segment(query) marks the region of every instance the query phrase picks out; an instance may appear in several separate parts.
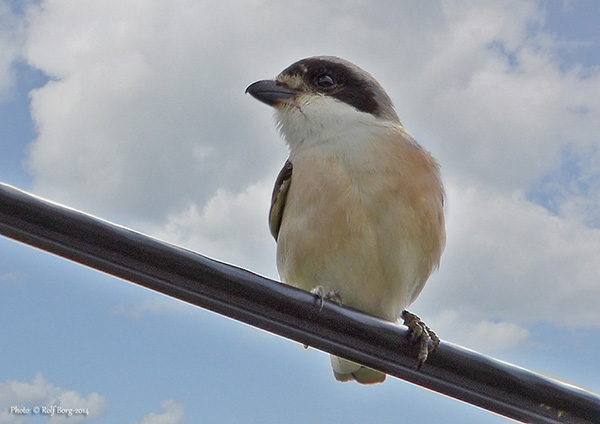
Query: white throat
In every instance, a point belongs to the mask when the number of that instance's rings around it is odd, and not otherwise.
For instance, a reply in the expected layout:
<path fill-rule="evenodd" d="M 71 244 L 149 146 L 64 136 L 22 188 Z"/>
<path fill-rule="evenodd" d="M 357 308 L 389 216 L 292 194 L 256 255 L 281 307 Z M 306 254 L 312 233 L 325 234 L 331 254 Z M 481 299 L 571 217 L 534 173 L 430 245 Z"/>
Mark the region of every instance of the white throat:
<path fill-rule="evenodd" d="M 383 129 L 396 124 L 389 121 L 381 120 L 370 114 L 358 111 L 354 107 L 328 96 L 318 95 L 310 95 L 298 99 L 296 104 L 275 108 L 275 119 L 282 135 L 292 152 L 300 147 L 314 147 L 321 144 L 337 144 L 336 140 L 352 138 L 357 139 L 369 138 Z"/>

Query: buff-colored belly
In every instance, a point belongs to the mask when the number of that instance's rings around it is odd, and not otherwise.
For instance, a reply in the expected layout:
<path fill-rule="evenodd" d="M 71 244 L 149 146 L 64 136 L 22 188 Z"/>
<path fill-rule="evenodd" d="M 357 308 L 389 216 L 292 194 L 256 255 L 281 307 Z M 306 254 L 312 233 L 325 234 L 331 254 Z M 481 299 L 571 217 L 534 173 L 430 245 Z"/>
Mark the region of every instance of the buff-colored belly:
<path fill-rule="evenodd" d="M 443 218 L 441 214 L 441 187 L 427 190 L 424 196 L 412 196 L 414 188 L 406 186 L 404 169 L 395 170 L 396 163 L 380 167 L 382 161 L 395 159 L 381 157 L 376 168 L 348 169 L 336 158 L 317 157 L 307 154 L 294 157 L 294 171 L 278 238 L 277 263 L 282 280 L 287 283 L 306 290 L 322 285 L 326 291 L 335 289 L 341 296 L 344 304 L 392 321 L 416 298 L 434 267 L 438 265 L 443 245 Z M 432 226 L 431 219 L 438 222 Z"/>

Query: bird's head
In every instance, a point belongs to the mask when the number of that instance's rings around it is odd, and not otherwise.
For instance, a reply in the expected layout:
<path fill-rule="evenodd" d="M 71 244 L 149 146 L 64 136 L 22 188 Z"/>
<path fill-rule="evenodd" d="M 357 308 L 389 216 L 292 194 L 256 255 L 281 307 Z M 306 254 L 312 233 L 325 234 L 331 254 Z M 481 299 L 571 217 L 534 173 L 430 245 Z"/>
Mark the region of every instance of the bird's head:
<path fill-rule="evenodd" d="M 303 59 L 291 65 L 280 73 L 274 80 L 261 80 L 250 85 L 245 91 L 257 99 L 275 108 L 275 117 L 284 137 L 292 149 L 308 140 L 318 143 L 336 135 L 355 130 L 357 126 L 381 123 L 400 123 L 391 100 L 381 85 L 367 72 L 350 62 L 333 56 L 317 56 Z"/>

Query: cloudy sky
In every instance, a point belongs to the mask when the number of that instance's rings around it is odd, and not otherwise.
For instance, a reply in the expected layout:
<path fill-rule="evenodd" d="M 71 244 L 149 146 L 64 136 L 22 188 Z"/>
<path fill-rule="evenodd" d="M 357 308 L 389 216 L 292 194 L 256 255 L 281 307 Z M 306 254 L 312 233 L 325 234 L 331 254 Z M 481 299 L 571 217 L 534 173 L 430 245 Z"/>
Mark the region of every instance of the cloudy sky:
<path fill-rule="evenodd" d="M 36 1 L 0 1 L 0 181 L 275 279 L 275 245 L 266 226 L 271 186 L 288 152 L 273 125 L 270 108 L 243 94 L 249 82 L 271 77 L 299 58 L 326 53 L 347 58 L 372 73 L 390 93 L 404 126 L 441 162 L 447 193 L 448 244 L 440 268 L 412 308 L 446 340 L 600 393 L 600 137 L 600 5 L 583 1 L 332 1 L 80 0 Z M 249 422 L 326 423 L 395 422 L 504 423 L 505 419 L 392 378 L 375 388 L 334 382 L 326 355 L 292 342 L 0 237 L 0 423 L 79 422 L 140 424 Z M 70 417 L 10 414 L 10 406 L 29 407 L 50 405 L 85 408 L 90 414 Z"/>

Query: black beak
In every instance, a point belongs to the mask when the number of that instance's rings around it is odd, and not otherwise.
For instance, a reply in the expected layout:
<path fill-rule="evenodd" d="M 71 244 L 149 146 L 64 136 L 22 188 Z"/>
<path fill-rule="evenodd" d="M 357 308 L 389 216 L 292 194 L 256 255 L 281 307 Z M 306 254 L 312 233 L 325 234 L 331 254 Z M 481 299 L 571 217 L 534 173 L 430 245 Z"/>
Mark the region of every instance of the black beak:
<path fill-rule="evenodd" d="M 282 101 L 293 99 L 297 93 L 297 92 L 288 88 L 283 85 L 279 85 L 276 80 L 262 80 L 253 83 L 246 88 L 245 92 L 248 93 L 258 100 L 265 103 L 270 106 L 275 106 Z"/>

